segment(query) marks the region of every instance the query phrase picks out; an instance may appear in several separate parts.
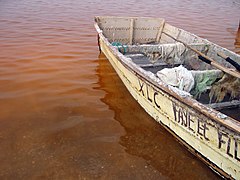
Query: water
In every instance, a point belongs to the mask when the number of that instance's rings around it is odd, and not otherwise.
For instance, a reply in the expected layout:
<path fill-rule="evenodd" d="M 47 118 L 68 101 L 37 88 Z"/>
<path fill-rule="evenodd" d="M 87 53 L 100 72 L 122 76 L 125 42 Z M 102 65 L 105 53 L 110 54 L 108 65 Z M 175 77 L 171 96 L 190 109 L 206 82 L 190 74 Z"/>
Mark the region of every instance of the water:
<path fill-rule="evenodd" d="M 192 155 L 183 147 L 165 130 L 145 113 L 141 107 L 132 98 L 104 56 L 98 52 L 96 33 L 93 27 L 93 17 L 97 15 L 140 16 L 162 17 L 172 24 L 199 35 L 236 52 L 239 50 L 234 47 L 234 43 L 239 20 L 240 4 L 238 0 L 175 0 L 169 1 L 159 0 L 139 1 L 133 0 L 111 1 L 91 0 L 82 1 L 70 0 L 51 0 L 47 1 L 39 0 L 0 0 L 0 179 L 7 179 L 158 179 L 218 179 L 219 177 L 200 161 Z"/>

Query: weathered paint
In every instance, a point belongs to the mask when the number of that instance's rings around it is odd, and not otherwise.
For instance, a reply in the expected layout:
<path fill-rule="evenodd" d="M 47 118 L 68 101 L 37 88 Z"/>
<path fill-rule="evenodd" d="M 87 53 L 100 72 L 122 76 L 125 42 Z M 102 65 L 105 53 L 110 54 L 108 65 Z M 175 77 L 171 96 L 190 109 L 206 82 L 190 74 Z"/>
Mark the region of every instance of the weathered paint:
<path fill-rule="evenodd" d="M 148 113 L 157 121 L 162 124 L 184 143 L 193 153 L 193 151 L 212 167 L 226 177 L 238 179 L 240 178 L 240 143 L 239 128 L 235 123 L 231 123 L 229 118 L 221 119 L 223 114 L 217 112 L 204 106 L 200 106 L 198 102 L 194 101 L 190 103 L 177 95 L 172 94 L 171 91 L 166 91 L 166 87 L 161 86 L 160 87 L 144 76 L 147 76 L 136 68 L 122 61 L 122 55 L 117 51 L 115 47 L 112 47 L 105 37 L 103 35 L 98 27 L 96 25 L 100 38 L 100 47 L 131 94 Z M 210 115 L 205 115 L 207 111 Z M 220 119 L 217 122 L 216 119 Z"/>

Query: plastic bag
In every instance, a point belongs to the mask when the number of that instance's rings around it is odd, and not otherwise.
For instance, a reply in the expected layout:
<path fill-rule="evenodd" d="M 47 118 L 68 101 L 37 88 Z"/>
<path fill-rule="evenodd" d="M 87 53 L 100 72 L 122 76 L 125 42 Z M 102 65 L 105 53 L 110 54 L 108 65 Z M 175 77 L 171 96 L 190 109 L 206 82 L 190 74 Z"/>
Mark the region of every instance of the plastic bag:
<path fill-rule="evenodd" d="M 181 65 L 180 66 L 173 68 L 165 68 L 160 71 L 157 72 L 157 77 L 160 78 L 163 82 L 167 84 L 178 88 L 181 90 L 188 92 L 192 91 L 191 90 L 194 86 L 194 78 L 191 72 L 192 71 L 189 71 L 184 67 Z"/>

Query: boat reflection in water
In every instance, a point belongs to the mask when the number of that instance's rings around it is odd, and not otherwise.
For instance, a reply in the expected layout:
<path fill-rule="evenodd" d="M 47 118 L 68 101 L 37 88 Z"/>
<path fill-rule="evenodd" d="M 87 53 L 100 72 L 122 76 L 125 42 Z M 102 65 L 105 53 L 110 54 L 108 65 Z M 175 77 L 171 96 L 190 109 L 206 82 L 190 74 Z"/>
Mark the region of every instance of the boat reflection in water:
<path fill-rule="evenodd" d="M 240 20 L 239 22 L 239 26 L 236 34 L 235 43 L 234 44 L 236 49 L 235 52 L 239 54 L 240 54 Z"/>

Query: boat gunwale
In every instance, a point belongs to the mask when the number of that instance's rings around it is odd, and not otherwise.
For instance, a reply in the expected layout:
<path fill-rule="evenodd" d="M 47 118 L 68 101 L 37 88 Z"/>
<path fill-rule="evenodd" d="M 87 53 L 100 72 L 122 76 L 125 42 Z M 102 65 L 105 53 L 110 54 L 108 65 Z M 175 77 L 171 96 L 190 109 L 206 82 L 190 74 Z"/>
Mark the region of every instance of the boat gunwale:
<path fill-rule="evenodd" d="M 170 90 L 169 86 L 156 77 L 154 75 L 154 78 L 149 76 L 144 69 L 143 69 L 128 59 L 131 59 L 126 57 L 121 53 L 113 46 L 111 44 L 108 40 L 103 34 L 103 31 L 99 26 L 97 21 L 95 21 L 94 25 L 97 31 L 99 38 L 101 38 L 108 46 L 112 52 L 118 59 L 121 64 L 129 70 L 131 71 L 139 77 L 146 80 L 149 84 L 152 84 L 155 90 L 160 89 L 166 93 L 171 97 L 171 96 L 186 105 L 190 108 L 197 110 L 201 115 L 201 113 L 208 117 L 212 119 L 210 120 L 214 120 L 221 125 L 228 127 L 231 130 L 238 133 L 240 132 L 240 122 L 230 117 L 225 115 L 227 117 L 223 118 L 218 117 L 225 114 L 218 111 L 199 102 L 193 98 L 189 96 L 190 97 L 184 97 L 175 92 L 171 89 Z M 115 17 L 118 18 L 122 18 L 120 17 Z M 215 45 L 215 44 L 211 42 L 211 43 Z M 224 49 L 226 48 L 220 47 Z M 181 30 L 183 29 L 178 28 Z M 96 16 L 99 17 L 101 16 Z M 106 16 L 109 17 L 111 16 Z M 156 18 L 159 19 L 161 18 Z"/>

